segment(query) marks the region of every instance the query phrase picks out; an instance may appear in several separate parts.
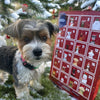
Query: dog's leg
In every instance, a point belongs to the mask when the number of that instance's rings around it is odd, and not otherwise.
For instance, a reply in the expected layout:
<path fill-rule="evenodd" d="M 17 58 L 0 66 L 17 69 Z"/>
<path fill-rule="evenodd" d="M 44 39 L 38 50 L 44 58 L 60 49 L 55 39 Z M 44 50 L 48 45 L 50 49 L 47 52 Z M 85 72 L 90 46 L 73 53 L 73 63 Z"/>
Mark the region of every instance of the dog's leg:
<path fill-rule="evenodd" d="M 41 84 L 41 78 L 42 72 L 41 74 L 41 69 L 37 69 L 36 74 L 38 75 L 35 77 L 36 79 L 33 78 L 30 82 L 29 85 L 32 90 L 33 87 L 33 91 L 35 89 L 37 91 L 44 89 L 44 88 Z M 42 70 L 43 70 L 43 69 L 42 68 Z"/>
<path fill-rule="evenodd" d="M 41 82 L 41 77 L 42 75 L 45 71 L 45 66 L 46 68 L 45 63 L 43 63 L 38 67 L 40 68 L 36 69 L 37 75 L 35 78 L 37 78 L 30 81 L 30 86 L 32 90 L 33 87 L 33 91 L 35 89 L 37 91 L 44 89 L 43 85 L 42 87 L 40 80 Z"/>
<path fill-rule="evenodd" d="M 41 83 L 36 80 L 31 80 L 30 83 L 30 88 L 32 89 L 33 87 L 33 91 L 35 89 L 37 91 L 44 89 L 44 88 L 41 84 Z"/>
<path fill-rule="evenodd" d="M 0 71 L 0 85 L 2 85 L 8 80 L 8 76 L 9 74 L 8 73 L 1 70 Z"/>
<path fill-rule="evenodd" d="M 33 100 L 33 99 L 30 95 L 28 86 L 26 85 L 23 85 L 19 86 L 13 86 L 15 87 L 15 91 L 16 93 L 17 99 L 24 100 Z"/>

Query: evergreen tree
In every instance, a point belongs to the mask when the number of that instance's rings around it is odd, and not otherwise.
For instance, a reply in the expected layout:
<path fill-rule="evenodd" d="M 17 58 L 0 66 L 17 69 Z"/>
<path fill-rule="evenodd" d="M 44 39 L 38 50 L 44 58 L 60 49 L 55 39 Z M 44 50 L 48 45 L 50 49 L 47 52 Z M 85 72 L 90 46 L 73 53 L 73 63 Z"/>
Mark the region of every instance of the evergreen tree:
<path fill-rule="evenodd" d="M 0 18 L 1 16 L 0 20 L 1 20 L 5 19 L 8 23 L 9 25 L 10 21 L 9 17 L 10 15 L 10 9 L 14 9 L 14 8 L 10 3 L 8 4 L 4 1 L 6 0 L 0 0 Z M 4 26 L 3 20 L 2 23 Z M 6 22 L 5 21 L 5 23 L 6 23 Z"/>
<path fill-rule="evenodd" d="M 59 8 L 59 5 L 52 3 L 55 1 L 51 0 L 0 0 L 0 21 L 3 17 L 3 19 L 7 19 L 8 23 L 8 24 L 12 21 L 14 21 L 19 18 L 31 18 L 35 16 L 37 17 L 39 16 L 43 18 L 47 18 L 52 15 L 52 14 L 48 12 L 50 8 Z M 21 5 L 26 4 L 28 7 L 26 11 L 23 11 L 22 6 L 19 6 L 21 7 L 16 9 L 16 5 L 13 5 L 16 3 L 20 3 Z M 0 25 L 2 24 L 1 22 Z"/>
<path fill-rule="evenodd" d="M 98 0 L 64 0 L 64 1 L 61 5 L 61 7 L 66 9 L 66 8 L 70 6 L 74 9 L 72 10 L 86 10 L 90 9 L 94 11 L 96 11 L 94 10 L 100 11 L 100 1 Z"/>

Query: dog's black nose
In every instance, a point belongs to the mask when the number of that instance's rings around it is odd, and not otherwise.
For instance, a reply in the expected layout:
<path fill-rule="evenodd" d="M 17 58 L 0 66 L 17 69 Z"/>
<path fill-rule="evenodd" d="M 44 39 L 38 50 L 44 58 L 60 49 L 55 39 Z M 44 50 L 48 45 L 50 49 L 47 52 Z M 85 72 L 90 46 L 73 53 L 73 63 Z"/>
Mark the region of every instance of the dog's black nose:
<path fill-rule="evenodd" d="M 35 56 L 41 56 L 42 54 L 42 49 L 41 48 L 37 48 L 33 50 L 34 57 Z"/>

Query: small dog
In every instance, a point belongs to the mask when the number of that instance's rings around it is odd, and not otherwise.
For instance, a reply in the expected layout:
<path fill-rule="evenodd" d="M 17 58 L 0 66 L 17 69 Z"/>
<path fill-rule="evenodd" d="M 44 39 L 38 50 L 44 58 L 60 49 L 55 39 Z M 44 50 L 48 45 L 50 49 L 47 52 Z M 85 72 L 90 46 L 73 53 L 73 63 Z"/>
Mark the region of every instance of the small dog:
<path fill-rule="evenodd" d="M 11 46 L 6 46 L 0 47 L 0 69 L 5 71 L 8 72 L 13 75 L 14 81 L 14 86 L 17 98 L 23 100 L 33 100 L 29 93 L 29 89 L 28 85 L 31 80 L 35 81 L 39 81 L 41 74 L 41 69 L 43 68 L 39 68 L 40 64 L 45 61 L 49 59 L 51 52 L 51 48 L 50 50 L 51 44 L 51 36 L 58 31 L 58 27 L 47 21 L 40 21 L 25 19 L 21 19 L 10 25 L 6 28 L 4 29 L 4 33 L 11 36 L 12 37 L 17 40 L 17 47 Z M 37 82 L 36 82 L 32 85 L 37 85 Z"/>

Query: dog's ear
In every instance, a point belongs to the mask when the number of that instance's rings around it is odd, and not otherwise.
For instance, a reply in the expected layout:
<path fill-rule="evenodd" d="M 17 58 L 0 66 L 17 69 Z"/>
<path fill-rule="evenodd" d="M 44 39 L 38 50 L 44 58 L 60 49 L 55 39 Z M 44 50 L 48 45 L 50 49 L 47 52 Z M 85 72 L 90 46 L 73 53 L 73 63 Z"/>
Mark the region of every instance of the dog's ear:
<path fill-rule="evenodd" d="M 6 34 L 12 37 L 17 38 L 19 34 L 19 32 L 18 25 L 21 20 L 17 20 L 16 22 L 10 25 L 3 30 L 4 34 Z"/>
<path fill-rule="evenodd" d="M 59 32 L 59 27 L 57 25 L 50 23 L 52 22 L 46 21 L 45 23 L 49 30 L 50 35 L 51 37 L 54 33 L 55 34 Z"/>

